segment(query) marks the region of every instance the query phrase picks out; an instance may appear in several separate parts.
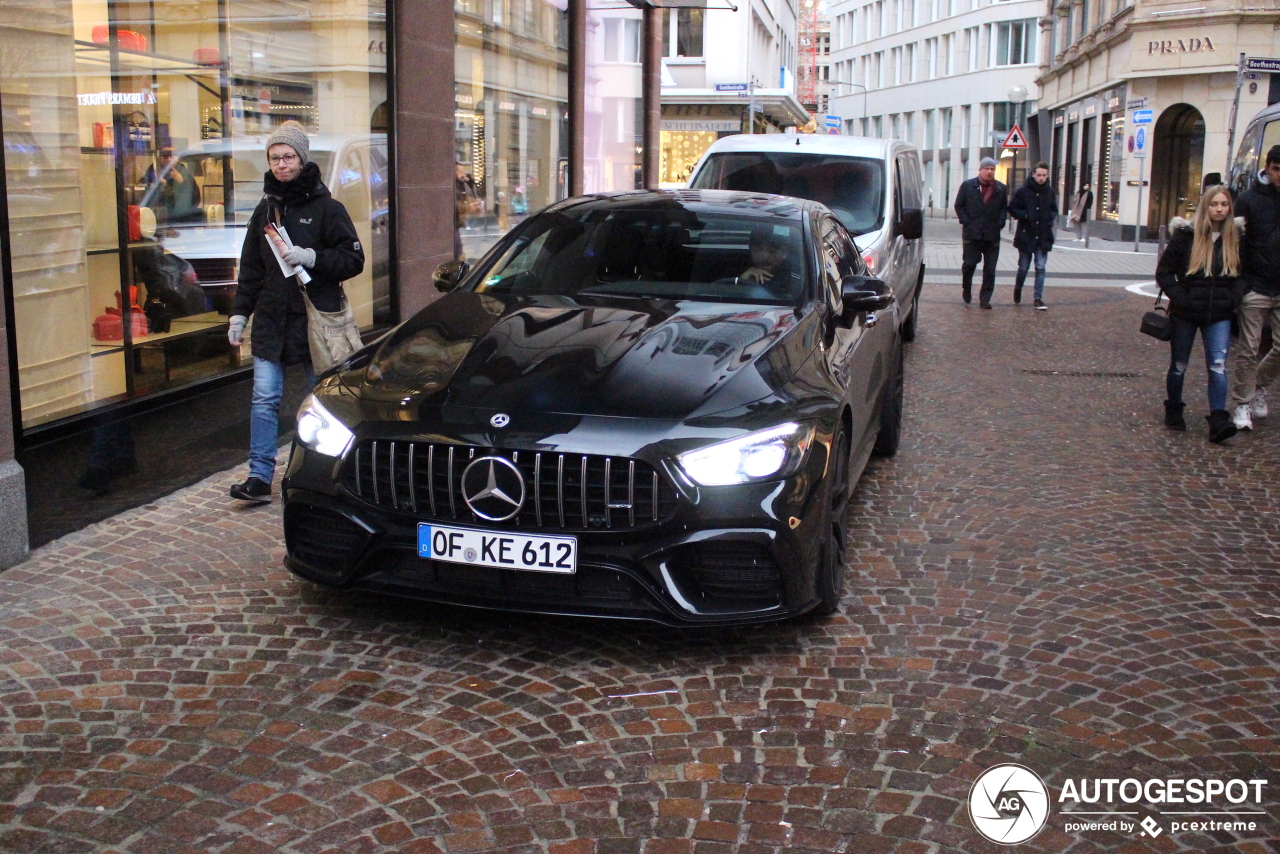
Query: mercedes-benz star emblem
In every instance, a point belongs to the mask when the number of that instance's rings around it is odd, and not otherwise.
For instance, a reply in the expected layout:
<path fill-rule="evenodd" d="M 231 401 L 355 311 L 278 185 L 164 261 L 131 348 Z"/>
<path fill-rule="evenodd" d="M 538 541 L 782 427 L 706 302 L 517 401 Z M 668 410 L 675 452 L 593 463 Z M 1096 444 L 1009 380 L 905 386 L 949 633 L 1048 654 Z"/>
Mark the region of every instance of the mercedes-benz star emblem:
<path fill-rule="evenodd" d="M 510 416 L 504 413 L 498 413 L 491 417 L 490 424 L 495 428 L 502 428 L 506 426 L 510 423 Z"/>
<path fill-rule="evenodd" d="M 491 521 L 507 521 L 518 514 L 525 500 L 526 490 L 523 476 L 514 463 L 501 457 L 487 456 L 475 459 L 467 466 L 462 475 L 461 486 L 463 497 L 469 508 L 480 518 Z"/>

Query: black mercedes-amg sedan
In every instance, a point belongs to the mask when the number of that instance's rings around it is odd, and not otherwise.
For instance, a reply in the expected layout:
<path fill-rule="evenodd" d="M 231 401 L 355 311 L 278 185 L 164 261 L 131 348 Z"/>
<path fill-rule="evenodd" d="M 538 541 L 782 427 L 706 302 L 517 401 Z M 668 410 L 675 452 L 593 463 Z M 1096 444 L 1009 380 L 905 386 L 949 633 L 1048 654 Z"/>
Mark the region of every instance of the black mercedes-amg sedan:
<path fill-rule="evenodd" d="M 475 263 L 449 262 L 435 272 L 439 299 L 320 379 L 299 410 L 297 432 L 283 487 L 287 567 L 306 580 L 338 588 L 370 590 L 462 606 L 644 619 L 681 626 L 765 621 L 837 610 L 843 581 L 849 496 L 871 453 L 893 454 L 898 446 L 903 392 L 903 361 L 894 294 L 866 273 L 859 252 L 839 221 L 821 204 L 786 197 L 722 191 L 638 191 L 568 199 L 528 218 Z"/>

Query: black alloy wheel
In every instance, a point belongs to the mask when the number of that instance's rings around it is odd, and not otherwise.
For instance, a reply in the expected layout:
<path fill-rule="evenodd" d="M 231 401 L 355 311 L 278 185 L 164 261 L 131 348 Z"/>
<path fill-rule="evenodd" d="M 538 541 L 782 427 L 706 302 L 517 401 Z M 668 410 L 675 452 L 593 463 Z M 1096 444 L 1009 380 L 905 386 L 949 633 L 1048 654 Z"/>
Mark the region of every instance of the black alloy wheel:
<path fill-rule="evenodd" d="M 900 443 L 904 388 L 904 357 L 902 344 L 900 340 L 894 349 L 892 372 L 883 389 L 879 431 L 873 450 L 875 455 L 881 457 L 891 457 L 896 454 Z"/>
<path fill-rule="evenodd" d="M 924 271 L 923 266 L 918 277 L 917 286 L 914 293 L 909 319 L 900 326 L 901 339 L 906 342 L 914 341 L 917 333 L 920 308 L 919 309 L 920 295 L 923 287 Z"/>
<path fill-rule="evenodd" d="M 841 428 L 832 446 L 832 458 L 830 468 L 829 514 L 827 520 L 828 530 L 821 547 L 819 569 L 816 579 L 816 584 L 819 603 L 812 613 L 818 616 L 826 616 L 834 613 L 838 610 L 843 587 L 846 553 L 846 528 L 850 494 L 849 471 L 849 440 L 846 432 Z"/>

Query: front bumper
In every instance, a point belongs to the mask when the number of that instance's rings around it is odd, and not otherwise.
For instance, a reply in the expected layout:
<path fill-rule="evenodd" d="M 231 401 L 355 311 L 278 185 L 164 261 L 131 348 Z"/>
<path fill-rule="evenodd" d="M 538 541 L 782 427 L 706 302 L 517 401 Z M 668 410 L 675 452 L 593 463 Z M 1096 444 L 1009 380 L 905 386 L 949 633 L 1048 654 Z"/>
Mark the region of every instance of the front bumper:
<path fill-rule="evenodd" d="M 433 521 L 480 530 L 494 530 L 478 520 L 443 520 L 374 504 L 357 496 L 340 477 L 340 463 L 294 445 L 283 489 L 287 568 L 301 577 L 329 587 L 364 590 L 467 607 L 544 613 L 640 619 L 681 626 L 752 623 L 779 620 L 802 613 L 816 605 L 814 573 L 826 520 L 826 490 L 822 487 L 829 437 L 818 437 L 801 472 L 782 481 L 700 489 L 677 476 L 670 477 L 677 494 L 673 512 L 659 522 L 629 529 L 573 532 L 578 542 L 578 570 L 572 575 L 499 569 L 424 559 L 417 555 L 417 524 Z"/>

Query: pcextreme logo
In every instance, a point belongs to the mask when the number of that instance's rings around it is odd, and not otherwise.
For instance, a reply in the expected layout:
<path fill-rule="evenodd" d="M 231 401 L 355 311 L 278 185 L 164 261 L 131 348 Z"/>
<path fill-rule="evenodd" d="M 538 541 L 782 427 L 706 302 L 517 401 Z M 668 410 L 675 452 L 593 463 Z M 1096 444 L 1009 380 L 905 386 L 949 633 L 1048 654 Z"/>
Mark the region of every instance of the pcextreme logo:
<path fill-rule="evenodd" d="M 1107 831 L 1136 834 L 1153 839 L 1165 832 L 1255 832 L 1266 813 L 1262 808 L 1267 780 L 1178 778 L 1140 780 L 1132 778 L 1067 778 L 1056 797 L 1065 832 Z M 1029 841 L 1048 824 L 1053 796 L 1039 775 L 1027 767 L 1015 764 L 1000 764 L 985 770 L 974 783 L 968 799 L 969 816 L 976 830 L 988 840 L 1007 846 Z"/>

